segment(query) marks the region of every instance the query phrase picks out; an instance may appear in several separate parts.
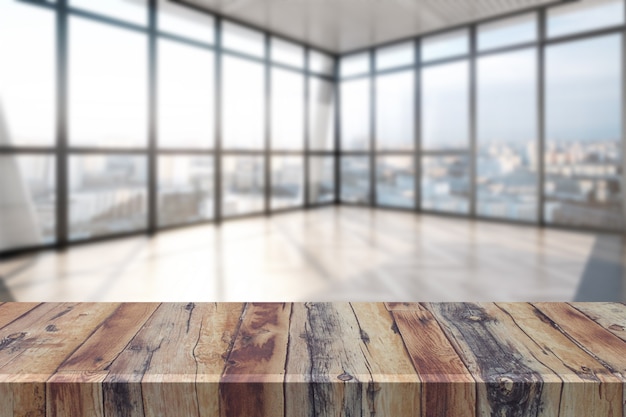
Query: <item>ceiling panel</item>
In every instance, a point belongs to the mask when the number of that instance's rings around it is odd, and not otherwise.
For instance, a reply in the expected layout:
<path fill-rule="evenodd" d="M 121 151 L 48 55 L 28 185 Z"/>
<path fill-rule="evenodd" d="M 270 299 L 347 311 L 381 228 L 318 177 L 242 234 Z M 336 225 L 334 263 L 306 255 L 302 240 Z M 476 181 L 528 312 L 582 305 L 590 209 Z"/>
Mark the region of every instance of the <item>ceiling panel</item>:
<path fill-rule="evenodd" d="M 178 0 L 224 16 L 236 19 L 335 53 L 341 53 L 474 21 L 530 8 L 540 5 L 558 3 L 558 0 Z"/>

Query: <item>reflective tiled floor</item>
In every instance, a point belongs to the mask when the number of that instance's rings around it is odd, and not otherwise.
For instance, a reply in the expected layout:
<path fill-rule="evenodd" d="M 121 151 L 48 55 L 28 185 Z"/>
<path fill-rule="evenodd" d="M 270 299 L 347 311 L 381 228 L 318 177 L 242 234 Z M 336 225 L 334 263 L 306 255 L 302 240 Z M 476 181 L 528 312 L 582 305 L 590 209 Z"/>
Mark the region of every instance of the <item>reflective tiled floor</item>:
<path fill-rule="evenodd" d="M 549 300 L 623 300 L 623 264 L 626 252 L 621 237 L 469 220 L 401 212 L 348 207 L 331 207 L 264 217 L 226 222 L 220 227 L 206 225 L 163 232 L 154 237 L 143 236 L 73 247 L 63 254 L 51 251 L 0 262 L 0 301 L 328 301 L 341 300 L 364 301 L 461 301 L 487 300 L 510 301 Z"/>

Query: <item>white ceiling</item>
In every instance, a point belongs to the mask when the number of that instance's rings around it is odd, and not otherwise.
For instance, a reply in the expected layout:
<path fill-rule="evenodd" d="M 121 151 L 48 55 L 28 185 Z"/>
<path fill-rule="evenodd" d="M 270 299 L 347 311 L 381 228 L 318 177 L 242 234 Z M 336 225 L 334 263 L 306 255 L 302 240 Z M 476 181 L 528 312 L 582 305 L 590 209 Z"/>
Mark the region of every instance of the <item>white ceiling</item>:
<path fill-rule="evenodd" d="M 179 0 L 214 12 L 226 17 L 230 17 L 335 53 L 341 53 L 415 35 L 545 4 L 557 3 L 564 0 Z"/>

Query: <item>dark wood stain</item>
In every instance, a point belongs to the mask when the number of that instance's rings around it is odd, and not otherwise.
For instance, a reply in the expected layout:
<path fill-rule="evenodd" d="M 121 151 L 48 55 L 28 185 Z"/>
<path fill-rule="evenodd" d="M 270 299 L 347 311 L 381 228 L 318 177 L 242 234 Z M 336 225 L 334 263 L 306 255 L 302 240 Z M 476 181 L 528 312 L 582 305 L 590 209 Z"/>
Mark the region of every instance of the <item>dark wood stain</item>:
<path fill-rule="evenodd" d="M 504 346 L 499 339 L 491 333 L 488 324 L 497 320 L 489 315 L 479 306 L 471 303 L 456 303 L 452 304 L 438 304 L 438 310 L 446 320 L 446 325 L 455 327 L 462 336 L 465 343 L 469 345 L 479 367 L 482 380 L 486 388 L 487 396 L 492 415 L 500 417 L 525 417 L 538 415 L 541 403 L 541 393 L 543 386 L 543 381 L 540 374 L 527 366 L 521 359 L 522 355 L 512 346 Z"/>

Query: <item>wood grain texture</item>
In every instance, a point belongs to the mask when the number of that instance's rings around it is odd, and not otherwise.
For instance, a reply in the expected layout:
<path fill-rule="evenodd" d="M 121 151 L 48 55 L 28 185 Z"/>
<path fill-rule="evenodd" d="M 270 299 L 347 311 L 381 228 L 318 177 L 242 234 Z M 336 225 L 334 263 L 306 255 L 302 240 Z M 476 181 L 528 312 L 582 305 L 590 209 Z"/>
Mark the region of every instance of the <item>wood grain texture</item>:
<path fill-rule="evenodd" d="M 474 417 L 476 398 L 474 379 L 456 352 L 432 314 L 416 304 L 412 309 L 394 309 L 393 316 L 417 371 L 423 382 L 422 391 L 422 417 L 434 417 L 448 414 L 460 417 Z"/>
<path fill-rule="evenodd" d="M 615 417 L 624 416 L 626 376 L 625 305 L 608 303 L 278 303 L 32 304 L 6 303 L 0 305 L 0 416 L 40 417 L 53 416 L 142 417 L 169 416 L 274 417 L 361 416 L 468 417 Z"/>

